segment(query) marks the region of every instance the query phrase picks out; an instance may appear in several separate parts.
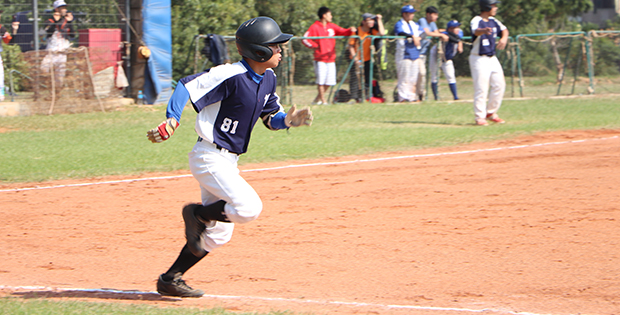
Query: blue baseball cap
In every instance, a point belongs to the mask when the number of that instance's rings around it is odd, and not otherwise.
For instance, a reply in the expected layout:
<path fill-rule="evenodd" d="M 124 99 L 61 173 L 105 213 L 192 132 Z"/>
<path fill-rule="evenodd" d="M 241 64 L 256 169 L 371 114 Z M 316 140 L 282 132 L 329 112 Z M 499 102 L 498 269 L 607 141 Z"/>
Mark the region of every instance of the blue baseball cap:
<path fill-rule="evenodd" d="M 401 8 L 401 13 L 413 13 L 417 11 L 412 5 L 406 5 Z"/>
<path fill-rule="evenodd" d="M 461 23 L 456 20 L 452 20 L 447 23 L 447 28 L 457 27 L 461 25 Z"/>

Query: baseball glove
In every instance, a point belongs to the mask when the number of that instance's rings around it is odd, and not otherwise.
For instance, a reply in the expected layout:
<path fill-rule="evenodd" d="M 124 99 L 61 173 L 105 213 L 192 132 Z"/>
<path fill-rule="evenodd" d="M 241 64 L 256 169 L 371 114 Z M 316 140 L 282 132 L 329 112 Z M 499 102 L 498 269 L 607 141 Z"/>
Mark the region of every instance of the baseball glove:
<path fill-rule="evenodd" d="M 148 131 L 147 132 L 147 137 L 150 141 L 154 143 L 158 143 L 162 142 L 166 140 L 171 136 L 172 136 L 174 132 L 179 125 L 175 118 L 169 118 L 164 121 L 157 127 Z"/>

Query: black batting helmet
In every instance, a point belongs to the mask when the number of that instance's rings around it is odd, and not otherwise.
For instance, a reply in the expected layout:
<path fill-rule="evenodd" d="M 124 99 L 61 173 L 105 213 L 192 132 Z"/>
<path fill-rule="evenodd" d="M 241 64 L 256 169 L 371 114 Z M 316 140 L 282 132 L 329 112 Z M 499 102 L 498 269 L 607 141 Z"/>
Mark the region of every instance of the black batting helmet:
<path fill-rule="evenodd" d="M 480 6 L 481 12 L 484 12 L 491 11 L 492 8 L 491 5 L 496 4 L 496 5 L 500 3 L 500 1 L 496 0 L 479 0 L 479 4 Z"/>
<path fill-rule="evenodd" d="M 236 42 L 238 45 L 240 54 L 245 57 L 258 62 L 264 62 L 270 59 L 273 54 L 272 50 L 268 47 L 271 44 L 277 44 L 286 42 L 294 35 L 282 33 L 278 24 L 272 19 L 268 17 L 256 17 L 241 24 L 236 32 Z"/>

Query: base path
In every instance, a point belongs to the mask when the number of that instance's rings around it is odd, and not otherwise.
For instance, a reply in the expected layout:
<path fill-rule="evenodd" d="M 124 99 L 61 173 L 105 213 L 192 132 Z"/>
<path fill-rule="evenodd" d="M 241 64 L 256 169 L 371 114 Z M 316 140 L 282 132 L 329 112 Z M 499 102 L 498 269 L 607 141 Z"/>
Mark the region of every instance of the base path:
<path fill-rule="evenodd" d="M 204 290 L 207 296 L 197 299 L 164 298 L 154 293 L 156 278 L 173 262 L 184 243 L 182 205 L 201 200 L 198 184 L 187 172 L 171 174 L 151 174 L 138 178 L 119 177 L 0 186 L 0 296 L 39 297 L 210 308 L 220 306 L 230 310 L 267 312 L 273 310 L 338 314 L 619 314 L 620 303 L 620 129 L 537 134 L 508 140 L 455 147 L 329 159 L 242 166 L 242 174 L 257 191 L 265 204 L 260 219 L 237 227 L 230 243 L 207 256 L 183 277 L 191 286 Z"/>

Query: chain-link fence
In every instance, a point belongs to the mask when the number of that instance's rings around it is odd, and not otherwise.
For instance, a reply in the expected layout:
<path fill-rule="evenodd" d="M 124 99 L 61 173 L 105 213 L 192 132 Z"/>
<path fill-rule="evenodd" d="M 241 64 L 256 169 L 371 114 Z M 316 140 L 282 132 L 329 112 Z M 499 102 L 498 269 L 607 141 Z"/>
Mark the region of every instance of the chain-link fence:
<path fill-rule="evenodd" d="M 55 18 L 51 2 L 39 3 L 37 9 L 33 10 L 33 3 L 23 4 L 10 4 L 4 11 L 1 21 L 3 25 L 11 25 L 7 29 L 12 38 L 8 44 L 3 44 L 2 57 L 5 71 L 4 84 L 5 99 L 28 104 L 28 114 L 72 113 L 106 109 L 116 106 L 110 102 L 123 96 L 123 88 L 128 87 L 128 80 L 124 70 L 129 45 L 125 41 L 127 29 L 126 12 L 126 1 L 104 0 L 89 4 L 74 4 L 69 2 L 67 6 L 68 12 L 64 19 Z"/>
<path fill-rule="evenodd" d="M 585 39 L 589 42 L 591 49 L 591 65 L 593 76 L 593 83 L 594 93 L 599 94 L 620 93 L 620 31 L 611 31 L 590 31 Z"/>
<path fill-rule="evenodd" d="M 506 97 L 528 97 L 541 98 L 562 95 L 597 94 L 620 93 L 620 31 L 593 31 L 588 33 L 583 32 L 536 34 L 526 34 L 510 37 L 507 48 L 498 52 L 498 57 L 503 67 L 506 80 Z M 348 46 L 358 36 L 344 37 L 335 36 L 336 48 L 337 84 L 328 91 L 330 103 L 346 100 L 340 97 L 345 91 L 349 98 L 347 102 L 354 102 L 366 99 L 374 94 L 372 90 L 378 87 L 386 102 L 395 102 L 397 82 L 395 56 L 396 40 L 401 37 L 391 36 L 370 37 L 374 42 L 371 72 L 378 85 L 364 88 L 363 65 L 351 61 Z M 311 104 L 317 94 L 313 61 L 313 51 L 302 44 L 303 39 L 319 39 L 319 37 L 294 37 L 284 48 L 282 61 L 276 71 L 279 82 L 279 93 L 284 103 L 295 104 Z M 457 80 L 457 86 L 460 99 L 473 99 L 473 85 L 468 60 L 471 49 L 471 37 L 464 37 L 463 52 L 453 59 Z M 426 100 L 434 99 L 429 90 L 431 71 L 437 71 L 439 78 L 439 100 L 453 100 L 448 84 L 440 68 L 441 64 L 439 59 L 437 69 L 429 69 L 429 57 L 427 57 L 426 70 Z M 197 72 L 212 66 L 200 52 L 201 39 L 197 39 L 194 64 Z M 234 44 L 234 36 L 225 36 L 232 62 L 239 60 Z M 370 94 L 363 97 L 357 96 L 365 90 Z"/>

